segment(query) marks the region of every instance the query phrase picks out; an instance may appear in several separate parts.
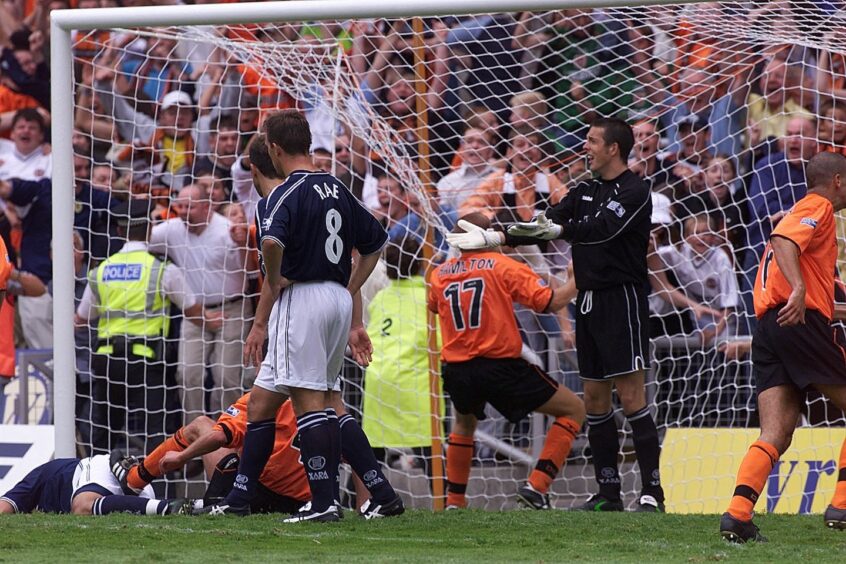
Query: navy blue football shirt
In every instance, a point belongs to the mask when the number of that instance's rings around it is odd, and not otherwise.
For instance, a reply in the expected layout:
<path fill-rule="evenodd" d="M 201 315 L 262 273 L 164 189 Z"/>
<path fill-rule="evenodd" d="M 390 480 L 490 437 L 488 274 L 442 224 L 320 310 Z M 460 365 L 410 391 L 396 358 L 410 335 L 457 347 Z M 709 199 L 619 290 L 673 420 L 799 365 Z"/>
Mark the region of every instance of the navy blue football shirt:
<path fill-rule="evenodd" d="M 351 273 L 351 254 L 353 247 L 363 255 L 380 251 L 387 241 L 388 235 L 382 226 L 340 180 L 325 172 L 295 171 L 267 197 L 260 201 L 256 209 L 259 240 L 270 239 L 284 247 L 281 275 L 294 282 L 331 281 L 347 286 Z"/>
<path fill-rule="evenodd" d="M 79 459 L 55 459 L 35 468 L 10 490 L 1 496 L 13 502 L 18 512 L 27 513 L 37 510 L 48 513 L 70 513 L 73 487 L 73 477 L 76 469 L 79 464 Z"/>

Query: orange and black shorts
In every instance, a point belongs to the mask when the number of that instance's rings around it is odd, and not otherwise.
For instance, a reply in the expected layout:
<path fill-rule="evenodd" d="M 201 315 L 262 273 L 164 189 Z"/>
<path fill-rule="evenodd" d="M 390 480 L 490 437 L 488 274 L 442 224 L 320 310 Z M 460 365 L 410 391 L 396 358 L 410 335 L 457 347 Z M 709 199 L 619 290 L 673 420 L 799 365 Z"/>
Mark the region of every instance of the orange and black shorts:
<path fill-rule="evenodd" d="M 835 340 L 835 330 L 825 316 L 815 310 L 806 310 L 805 324 L 786 327 L 779 326 L 777 320 L 779 307 L 768 310 L 759 320 L 753 335 L 752 348 L 753 373 L 758 393 L 778 385 L 791 385 L 803 391 L 813 388 L 815 384 L 832 385 L 846 385 L 846 352 Z"/>
<path fill-rule="evenodd" d="M 464 362 L 444 363 L 442 369 L 444 389 L 448 392 L 456 410 L 462 414 L 473 414 L 480 420 L 485 419 L 484 407 L 488 403 L 511 422 L 516 423 L 545 403 L 552 397 L 558 388 L 558 384 L 541 370 L 521 358 L 513 359 L 500 359 L 477 358 Z"/>

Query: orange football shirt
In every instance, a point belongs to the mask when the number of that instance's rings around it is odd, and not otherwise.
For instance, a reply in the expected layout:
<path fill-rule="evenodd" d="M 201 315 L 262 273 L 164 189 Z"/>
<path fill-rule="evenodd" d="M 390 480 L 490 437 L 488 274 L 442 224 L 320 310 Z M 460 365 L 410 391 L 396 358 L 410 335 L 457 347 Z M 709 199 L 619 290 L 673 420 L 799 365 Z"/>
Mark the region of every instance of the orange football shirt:
<path fill-rule="evenodd" d="M 442 339 L 442 359 L 448 362 L 461 362 L 480 357 L 491 358 L 520 358 L 522 342 L 513 310 L 513 303 L 517 302 L 538 312 L 545 311 L 552 298 L 552 291 L 545 281 L 528 266 L 500 253 L 487 251 L 463 254 L 440 265 L 431 275 L 428 302 L 429 309 L 438 313 Z"/>
<path fill-rule="evenodd" d="M 276 416 L 276 427 L 274 449 L 258 481 L 267 488 L 280 495 L 303 501 L 309 500 L 311 496 L 304 468 L 300 460 L 300 450 L 292 444 L 297 434 L 296 419 L 290 400 L 283 403 Z M 223 431 L 230 440 L 226 447 L 241 451 L 247 431 L 247 407 L 250 394 L 246 393 L 220 416 L 213 429 Z"/>
<path fill-rule="evenodd" d="M 795 204 L 793 208 L 783 217 L 773 231 L 771 237 L 781 236 L 790 240 L 798 246 L 800 269 L 806 288 L 806 308 L 818 311 L 828 319 L 832 318 L 834 297 L 834 276 L 837 253 L 834 212 L 831 202 L 820 195 L 810 193 Z M 772 246 L 768 243 L 761 260 L 754 286 L 754 304 L 756 316 L 760 318 L 768 310 L 787 302 L 792 290 L 774 257 Z"/>

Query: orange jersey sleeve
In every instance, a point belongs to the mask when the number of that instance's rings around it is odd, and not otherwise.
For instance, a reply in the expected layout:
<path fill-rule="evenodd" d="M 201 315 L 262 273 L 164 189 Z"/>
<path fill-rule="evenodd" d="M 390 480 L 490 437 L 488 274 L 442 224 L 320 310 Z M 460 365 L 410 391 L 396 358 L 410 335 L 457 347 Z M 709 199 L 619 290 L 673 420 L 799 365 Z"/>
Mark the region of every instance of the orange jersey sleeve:
<path fill-rule="evenodd" d="M 430 281 L 429 308 L 438 313 L 442 339 L 442 359 L 448 362 L 461 362 L 480 357 L 493 358 L 520 358 L 522 343 L 513 310 L 514 301 L 538 311 L 546 309 L 552 297 L 552 291 L 538 275 L 525 265 L 499 253 L 482 252 L 468 254 L 446 262 L 435 270 Z"/>
<path fill-rule="evenodd" d="M 799 260 L 801 273 L 806 287 L 806 307 L 818 311 L 831 320 L 833 312 L 834 288 L 834 277 L 837 253 L 833 207 L 829 201 L 821 196 L 811 193 L 800 200 L 782 219 L 773 231 L 771 237 L 783 237 L 796 244 L 800 252 Z M 756 316 L 761 317 L 767 310 L 786 303 L 793 289 L 778 266 L 771 244 L 767 244 L 755 280 L 754 301 Z"/>
<path fill-rule="evenodd" d="M 240 450 L 243 444 L 247 429 L 248 418 L 247 415 L 247 409 L 250 393 L 248 392 L 241 397 L 221 414 L 212 430 L 222 431 L 227 436 L 227 442 L 226 447 Z"/>
<path fill-rule="evenodd" d="M 296 419 L 291 402 L 288 400 L 282 405 L 277 413 L 274 446 L 270 457 L 259 479 L 260 483 L 277 494 L 303 501 L 310 499 L 310 492 L 305 472 L 300 460 L 300 450 L 294 445 L 297 434 Z M 250 394 L 247 393 L 221 415 L 214 429 L 223 431 L 230 439 L 226 446 L 240 451 L 247 429 L 247 407 Z"/>

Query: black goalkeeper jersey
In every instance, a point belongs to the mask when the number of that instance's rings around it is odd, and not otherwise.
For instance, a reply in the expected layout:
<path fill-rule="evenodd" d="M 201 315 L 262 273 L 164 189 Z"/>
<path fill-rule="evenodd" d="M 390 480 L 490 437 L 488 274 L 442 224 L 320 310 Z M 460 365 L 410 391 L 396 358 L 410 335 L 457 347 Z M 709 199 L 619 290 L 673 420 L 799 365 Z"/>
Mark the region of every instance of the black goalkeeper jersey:
<path fill-rule="evenodd" d="M 562 226 L 561 238 L 571 242 L 576 285 L 579 290 L 598 290 L 630 283 L 640 286 L 648 285 L 648 275 L 646 259 L 650 234 L 652 205 L 650 189 L 647 183 L 631 171 L 627 170 L 619 176 L 611 180 L 594 179 L 581 183 L 571 190 L 559 204 L 547 211 L 547 218 Z M 536 241 L 529 238 L 507 236 L 506 245 L 523 244 Z"/>

